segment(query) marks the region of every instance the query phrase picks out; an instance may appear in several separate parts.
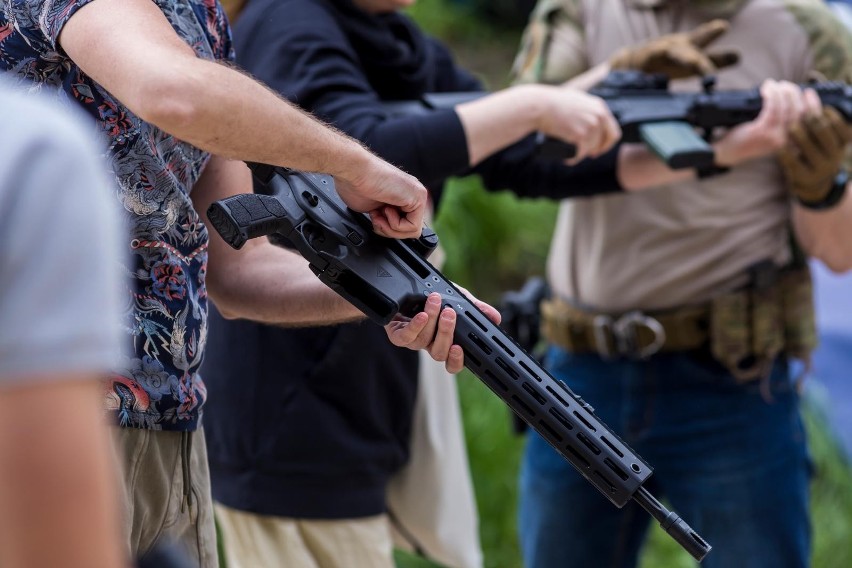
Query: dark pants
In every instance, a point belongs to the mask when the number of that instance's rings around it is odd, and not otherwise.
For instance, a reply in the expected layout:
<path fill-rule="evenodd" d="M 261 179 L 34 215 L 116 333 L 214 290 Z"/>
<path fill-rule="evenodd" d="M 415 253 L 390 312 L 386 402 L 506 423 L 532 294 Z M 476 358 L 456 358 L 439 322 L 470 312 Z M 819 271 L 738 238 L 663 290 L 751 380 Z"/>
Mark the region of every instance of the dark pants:
<path fill-rule="evenodd" d="M 662 354 L 647 361 L 606 361 L 595 355 L 572 355 L 558 348 L 550 348 L 546 361 L 549 371 L 594 406 L 596 414 L 656 469 L 646 485 L 656 497 L 667 499 L 675 511 L 714 547 L 701 566 L 705 568 L 778 568 L 807 566 L 810 550 L 808 503 L 809 463 L 797 395 L 784 361 L 777 362 L 767 383 L 740 384 L 705 353 Z M 633 501 L 620 510 L 603 497 L 539 436 L 531 433 L 521 471 L 520 539 L 527 568 L 619 568 L 636 566 L 638 553 L 651 517 Z"/>

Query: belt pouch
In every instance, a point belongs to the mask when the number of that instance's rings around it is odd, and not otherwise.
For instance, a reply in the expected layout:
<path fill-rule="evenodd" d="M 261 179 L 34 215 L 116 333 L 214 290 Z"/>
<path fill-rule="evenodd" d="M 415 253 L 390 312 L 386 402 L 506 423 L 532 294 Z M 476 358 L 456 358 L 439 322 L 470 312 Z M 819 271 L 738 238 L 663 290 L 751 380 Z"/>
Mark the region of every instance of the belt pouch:
<path fill-rule="evenodd" d="M 750 292 L 744 289 L 719 296 L 712 301 L 710 320 L 710 338 L 712 355 L 739 380 L 744 380 L 753 367 L 750 312 Z"/>
<path fill-rule="evenodd" d="M 782 275 L 781 288 L 785 345 L 784 347 L 789 356 L 808 361 L 811 353 L 818 343 L 813 302 L 813 287 L 810 271 L 806 265 L 805 267 L 787 271 Z"/>

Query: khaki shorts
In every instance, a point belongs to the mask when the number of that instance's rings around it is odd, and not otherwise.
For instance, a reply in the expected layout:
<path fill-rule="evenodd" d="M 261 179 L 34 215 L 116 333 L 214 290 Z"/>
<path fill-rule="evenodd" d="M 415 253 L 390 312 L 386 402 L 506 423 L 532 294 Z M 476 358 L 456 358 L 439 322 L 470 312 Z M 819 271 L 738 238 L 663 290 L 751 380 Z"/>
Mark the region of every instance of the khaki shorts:
<path fill-rule="evenodd" d="M 206 446 L 203 431 L 187 432 L 156 431 L 131 428 L 114 428 L 114 435 L 117 445 L 117 455 L 122 472 L 125 510 L 125 532 L 131 554 L 137 558 L 143 556 L 158 543 L 171 542 L 179 544 L 190 560 L 202 568 L 218 568 L 218 562 Z"/>
<path fill-rule="evenodd" d="M 217 503 L 215 508 L 223 542 L 223 549 L 228 568 L 271 568 L 276 567 L 311 568 L 394 568 L 392 542 L 387 515 L 345 520 L 307 520 L 258 515 L 229 508 Z"/>

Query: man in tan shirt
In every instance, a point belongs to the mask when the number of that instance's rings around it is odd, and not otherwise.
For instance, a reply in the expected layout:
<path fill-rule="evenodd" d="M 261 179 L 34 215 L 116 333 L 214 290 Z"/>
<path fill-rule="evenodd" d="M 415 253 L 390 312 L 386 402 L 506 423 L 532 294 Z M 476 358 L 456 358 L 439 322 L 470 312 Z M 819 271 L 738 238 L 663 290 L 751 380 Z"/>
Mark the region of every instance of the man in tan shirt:
<path fill-rule="evenodd" d="M 732 155 L 716 151 L 717 166 L 732 169 L 700 180 L 694 170 L 673 172 L 649 161 L 647 149 L 625 144 L 619 150 L 618 175 L 623 186 L 657 184 L 654 190 L 563 202 L 547 266 L 553 298 L 543 306 L 549 369 L 592 404 L 598 414 L 657 469 L 651 483 L 714 548 L 703 566 L 807 566 L 809 555 L 808 464 L 796 390 L 788 372 L 789 356 L 806 356 L 811 343 L 808 281 L 796 251 L 815 256 L 837 272 L 852 268 L 852 201 L 838 173 L 849 132 L 836 113 L 821 110 L 814 94 L 785 89 L 786 108 L 766 137 L 749 152 Z M 731 28 L 713 47 L 738 49 L 742 62 L 718 73 L 718 89 L 747 89 L 769 78 L 801 83 L 813 78 L 850 82 L 852 78 L 852 39 L 821 2 L 802 0 L 701 1 L 663 0 L 541 0 L 532 16 L 515 69 L 520 80 L 554 83 L 587 81 L 612 55 L 658 35 L 687 30 L 713 18 L 728 18 Z M 521 474 L 520 533 L 527 566 L 634 566 L 649 518 L 636 507 L 614 508 L 591 488 L 538 436 L 530 437 Z M 673 82 L 676 90 L 695 91 L 700 86 L 695 80 Z M 780 161 L 772 154 L 783 146 Z"/>

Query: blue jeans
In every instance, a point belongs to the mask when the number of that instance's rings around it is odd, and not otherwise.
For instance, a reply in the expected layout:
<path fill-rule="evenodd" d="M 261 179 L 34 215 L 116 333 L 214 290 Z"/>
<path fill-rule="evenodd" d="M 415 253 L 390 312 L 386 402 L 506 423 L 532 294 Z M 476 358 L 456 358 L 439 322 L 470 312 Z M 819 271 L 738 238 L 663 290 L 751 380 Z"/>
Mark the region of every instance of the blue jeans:
<path fill-rule="evenodd" d="M 807 566 L 810 552 L 808 504 L 809 463 L 797 395 L 784 361 L 777 362 L 767 383 L 740 384 L 706 353 L 660 354 L 647 361 L 603 360 L 596 355 L 573 355 L 552 346 L 546 357 L 547 368 L 593 406 L 596 414 L 656 470 L 645 485 L 657 498 L 665 498 L 676 512 L 714 547 L 701 565 L 706 568 L 797 568 Z M 652 517 L 632 501 L 619 510 L 586 481 L 537 434 L 531 432 L 522 466 L 520 481 L 520 540 L 527 568 L 620 568 L 637 566 L 638 552 Z"/>

